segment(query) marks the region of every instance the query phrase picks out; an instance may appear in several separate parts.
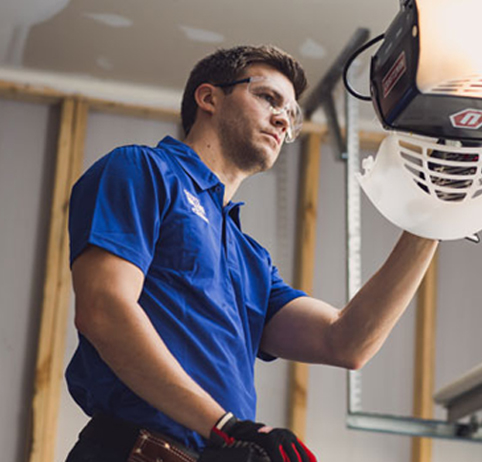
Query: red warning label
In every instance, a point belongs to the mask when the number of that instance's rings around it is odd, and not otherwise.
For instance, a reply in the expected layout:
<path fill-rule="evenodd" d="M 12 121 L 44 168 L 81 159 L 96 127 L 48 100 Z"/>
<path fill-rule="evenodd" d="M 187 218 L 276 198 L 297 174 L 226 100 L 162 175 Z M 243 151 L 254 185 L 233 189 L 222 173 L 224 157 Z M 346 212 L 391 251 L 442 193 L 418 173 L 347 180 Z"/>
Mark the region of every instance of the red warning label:
<path fill-rule="evenodd" d="M 466 109 L 450 116 L 451 123 L 455 128 L 472 129 L 476 130 L 482 127 L 482 110 L 474 109 Z"/>
<path fill-rule="evenodd" d="M 405 74 L 407 70 L 406 58 L 405 51 L 402 52 L 383 79 L 382 82 L 383 93 L 383 97 L 386 98 L 390 93 L 401 78 Z"/>

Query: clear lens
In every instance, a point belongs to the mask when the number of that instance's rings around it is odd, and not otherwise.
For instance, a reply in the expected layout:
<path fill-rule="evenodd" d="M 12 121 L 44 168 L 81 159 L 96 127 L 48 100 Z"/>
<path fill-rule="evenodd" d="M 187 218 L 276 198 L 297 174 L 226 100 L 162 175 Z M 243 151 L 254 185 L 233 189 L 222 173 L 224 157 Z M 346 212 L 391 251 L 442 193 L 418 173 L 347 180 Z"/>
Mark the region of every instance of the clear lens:
<path fill-rule="evenodd" d="M 293 142 L 299 135 L 301 131 L 303 122 L 303 115 L 300 106 L 296 103 L 295 109 L 288 113 L 290 117 L 289 116 L 290 122 L 290 129 L 287 135 L 291 135 L 286 137 L 286 142 Z"/>
<path fill-rule="evenodd" d="M 301 109 L 297 102 L 293 101 L 285 105 L 286 100 L 282 94 L 268 78 L 261 77 L 252 77 L 248 84 L 248 90 L 268 109 L 275 115 L 280 115 L 284 114 L 287 118 L 288 124 L 285 140 L 288 143 L 294 142 L 301 130 L 303 121 L 303 117 Z"/>

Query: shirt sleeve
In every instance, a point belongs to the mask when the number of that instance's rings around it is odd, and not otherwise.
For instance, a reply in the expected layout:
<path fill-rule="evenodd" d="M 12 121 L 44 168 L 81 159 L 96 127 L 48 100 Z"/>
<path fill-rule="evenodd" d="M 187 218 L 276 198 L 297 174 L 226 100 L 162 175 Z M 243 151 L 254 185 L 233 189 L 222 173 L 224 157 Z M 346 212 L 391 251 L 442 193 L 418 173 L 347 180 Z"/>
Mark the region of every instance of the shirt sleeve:
<path fill-rule="evenodd" d="M 265 320 L 265 326 L 269 321 L 269 320 L 287 304 L 291 301 L 297 298 L 308 295 L 303 291 L 294 289 L 283 281 L 276 266 L 272 266 L 271 273 L 271 289 L 267 314 Z M 271 361 L 277 358 L 260 350 L 258 353 L 259 358 L 265 361 Z"/>
<path fill-rule="evenodd" d="M 153 165 L 152 157 L 139 146 L 131 146 L 116 149 L 93 165 L 74 186 L 71 197 L 69 215 L 70 253 L 70 264 L 76 259 L 89 244 L 97 246 L 130 262 L 137 266 L 146 274 L 152 260 L 159 231 L 163 210 L 167 200 L 162 180 Z"/>

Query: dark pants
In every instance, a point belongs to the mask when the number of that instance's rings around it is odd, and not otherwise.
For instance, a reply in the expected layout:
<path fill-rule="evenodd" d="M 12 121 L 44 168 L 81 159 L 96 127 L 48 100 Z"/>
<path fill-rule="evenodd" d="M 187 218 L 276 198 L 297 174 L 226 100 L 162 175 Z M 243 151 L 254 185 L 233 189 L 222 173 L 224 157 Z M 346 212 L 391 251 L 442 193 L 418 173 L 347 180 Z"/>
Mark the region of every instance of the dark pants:
<path fill-rule="evenodd" d="M 128 423 L 123 423 L 119 426 L 119 421 L 115 420 L 108 416 L 100 415 L 91 420 L 79 435 L 79 439 L 67 457 L 66 462 L 126 462 L 139 434 L 139 430 L 134 426 Z"/>
<path fill-rule="evenodd" d="M 100 444 L 84 440 L 79 440 L 69 454 L 65 462 L 126 462 L 129 454 L 126 454 L 111 448 L 106 448 Z"/>

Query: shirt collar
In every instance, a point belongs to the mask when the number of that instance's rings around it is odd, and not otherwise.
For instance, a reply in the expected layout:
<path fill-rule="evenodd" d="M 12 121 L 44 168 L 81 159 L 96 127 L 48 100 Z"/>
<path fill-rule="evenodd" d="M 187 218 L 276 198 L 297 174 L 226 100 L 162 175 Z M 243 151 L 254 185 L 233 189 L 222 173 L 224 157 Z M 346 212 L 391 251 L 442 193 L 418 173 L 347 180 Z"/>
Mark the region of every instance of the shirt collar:
<path fill-rule="evenodd" d="M 240 214 L 240 207 L 244 205 L 244 202 L 230 202 L 226 207 L 228 210 L 228 212 L 232 219 L 240 230 L 241 230 Z"/>
<path fill-rule="evenodd" d="M 193 149 L 184 143 L 169 136 L 167 136 L 161 140 L 158 145 L 159 148 L 166 148 L 171 152 L 175 154 L 174 158 L 176 159 L 181 166 L 197 185 L 202 190 L 207 190 L 221 183 L 219 179 L 207 166 Z"/>
<path fill-rule="evenodd" d="M 212 172 L 193 149 L 184 143 L 175 139 L 170 136 L 166 136 L 159 142 L 157 147 L 162 148 L 167 148 L 170 152 L 175 154 L 174 157 L 185 171 L 202 191 L 207 190 L 216 186 L 222 184 L 218 177 Z M 239 227 L 240 227 L 239 211 L 240 207 L 244 205 L 244 202 L 233 202 L 231 201 L 227 204 L 228 212 Z"/>

